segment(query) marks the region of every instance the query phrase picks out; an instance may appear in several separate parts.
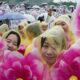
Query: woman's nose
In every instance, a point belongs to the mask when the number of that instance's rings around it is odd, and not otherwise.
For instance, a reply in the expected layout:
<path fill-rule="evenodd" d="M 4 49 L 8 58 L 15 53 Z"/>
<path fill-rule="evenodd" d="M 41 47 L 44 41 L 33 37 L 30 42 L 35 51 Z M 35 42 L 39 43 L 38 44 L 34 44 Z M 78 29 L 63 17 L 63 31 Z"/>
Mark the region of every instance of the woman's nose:
<path fill-rule="evenodd" d="M 52 48 L 50 46 L 47 51 L 48 56 L 49 55 L 52 54 Z"/>
<path fill-rule="evenodd" d="M 10 43 L 9 42 L 8 47 L 12 47 L 12 45 L 14 44 Z"/>

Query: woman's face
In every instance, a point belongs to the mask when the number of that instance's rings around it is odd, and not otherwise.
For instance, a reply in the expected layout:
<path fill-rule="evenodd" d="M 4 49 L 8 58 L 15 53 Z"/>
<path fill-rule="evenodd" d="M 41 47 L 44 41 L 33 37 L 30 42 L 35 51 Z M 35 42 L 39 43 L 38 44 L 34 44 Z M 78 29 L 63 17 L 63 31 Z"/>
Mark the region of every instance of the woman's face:
<path fill-rule="evenodd" d="M 55 44 L 51 44 L 46 40 L 43 45 L 41 49 L 41 53 L 43 54 L 41 54 L 43 58 L 46 62 L 46 63 L 50 65 L 54 64 L 58 55 L 58 53 L 57 48 Z"/>
<path fill-rule="evenodd" d="M 63 29 L 66 33 L 68 30 L 68 26 L 65 22 L 61 21 L 59 21 L 55 23 L 55 25 L 59 25 L 62 26 Z"/>
<path fill-rule="evenodd" d="M 48 25 L 42 25 L 40 28 L 41 33 L 43 33 L 48 29 Z"/>
<path fill-rule="evenodd" d="M 23 36 L 24 32 L 24 29 L 23 31 L 24 27 L 20 25 L 21 26 L 18 26 L 19 33 L 20 32 Z"/>
<path fill-rule="evenodd" d="M 18 40 L 17 36 L 13 34 L 10 34 L 6 39 L 7 44 L 7 48 L 8 50 L 13 51 L 17 50 L 18 48 L 17 44 Z"/>

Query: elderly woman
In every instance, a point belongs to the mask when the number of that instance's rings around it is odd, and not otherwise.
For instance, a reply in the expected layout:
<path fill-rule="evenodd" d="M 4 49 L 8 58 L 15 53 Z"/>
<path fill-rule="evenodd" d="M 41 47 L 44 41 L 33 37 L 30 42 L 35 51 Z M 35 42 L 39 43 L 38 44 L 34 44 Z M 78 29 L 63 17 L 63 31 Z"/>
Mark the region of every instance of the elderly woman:
<path fill-rule="evenodd" d="M 36 40 L 37 47 L 35 48 L 34 49 L 32 52 L 27 55 L 24 61 L 25 63 L 31 66 L 31 70 L 34 72 L 32 73 L 36 75 L 38 80 L 53 80 L 53 76 L 52 78 L 51 74 L 53 71 L 55 75 L 55 71 L 51 70 L 54 68 L 54 64 L 55 64 L 58 57 L 61 52 L 65 49 L 66 49 L 66 41 L 64 32 L 62 28 L 60 26 L 60 29 L 58 25 L 57 27 L 55 27 L 52 29 L 48 30 L 38 37 Z"/>

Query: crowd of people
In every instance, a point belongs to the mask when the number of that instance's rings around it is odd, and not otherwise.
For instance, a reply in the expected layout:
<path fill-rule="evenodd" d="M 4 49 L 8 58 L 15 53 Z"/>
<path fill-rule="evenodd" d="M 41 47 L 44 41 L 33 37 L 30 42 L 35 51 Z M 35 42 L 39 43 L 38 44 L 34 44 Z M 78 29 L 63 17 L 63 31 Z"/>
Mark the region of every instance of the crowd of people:
<path fill-rule="evenodd" d="M 0 7 L 0 16 L 4 16 L 3 15 L 8 12 L 17 12 L 23 14 L 21 15 L 25 15 L 25 19 L 21 19 L 17 21 L 19 21 L 16 25 L 12 23 L 11 22 L 9 26 L 7 23 L 2 23 L 0 26 L 0 80 L 80 80 L 80 2 L 79 2 L 73 12 L 70 12 L 65 9 L 66 10 L 64 13 L 60 13 L 55 10 L 57 12 L 54 12 L 54 10 L 52 6 L 47 6 L 43 8 L 39 7 L 33 7 L 33 9 L 27 10 L 26 11 L 23 5 L 21 6 L 23 7 L 16 6 L 16 8 L 13 7 L 11 10 L 8 6 L 6 9 L 5 9 L 3 5 L 3 3 Z M 6 10 L 5 11 L 3 14 L 3 10 Z M 31 15 L 31 17 L 27 17 L 30 15 Z"/>

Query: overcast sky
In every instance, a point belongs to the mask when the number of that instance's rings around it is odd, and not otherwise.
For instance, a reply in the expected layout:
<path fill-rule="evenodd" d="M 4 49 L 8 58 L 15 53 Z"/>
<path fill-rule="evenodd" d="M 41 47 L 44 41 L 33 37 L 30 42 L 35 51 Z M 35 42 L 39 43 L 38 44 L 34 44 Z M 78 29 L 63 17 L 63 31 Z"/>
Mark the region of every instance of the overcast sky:
<path fill-rule="evenodd" d="M 69 1 L 76 2 L 78 0 L 54 0 L 52 1 L 57 2 L 64 1 L 62 2 L 67 1 L 65 2 Z"/>

